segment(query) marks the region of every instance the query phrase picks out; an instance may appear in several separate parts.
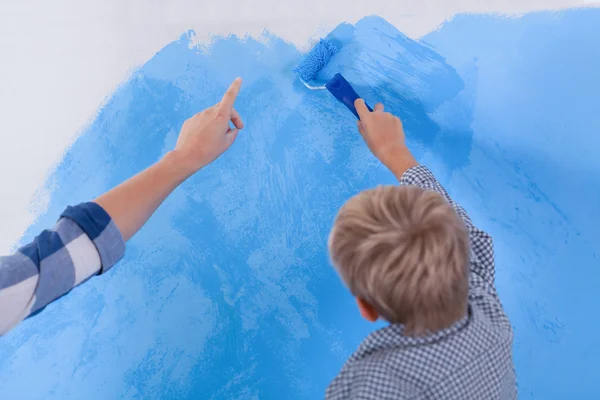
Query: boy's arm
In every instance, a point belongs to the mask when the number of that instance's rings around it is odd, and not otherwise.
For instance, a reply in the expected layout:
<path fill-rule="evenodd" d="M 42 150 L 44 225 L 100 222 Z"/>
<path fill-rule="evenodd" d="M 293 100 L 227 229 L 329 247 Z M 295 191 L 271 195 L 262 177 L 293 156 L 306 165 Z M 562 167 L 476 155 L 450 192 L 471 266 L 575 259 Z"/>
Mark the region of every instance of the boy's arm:
<path fill-rule="evenodd" d="M 471 287 L 489 284 L 494 285 L 495 272 L 492 239 L 488 234 L 475 227 L 468 215 L 462 207 L 456 204 L 427 168 L 418 164 L 406 145 L 402 124 L 399 118 L 389 113 L 383 112 L 383 105 L 377 103 L 373 112 L 369 112 L 361 98 L 354 103 L 361 120 L 358 124 L 359 130 L 373 154 L 395 175 L 401 184 L 418 186 L 438 193 L 444 197 L 462 219 L 467 227 L 471 245 L 471 260 L 470 264 L 471 278 Z"/>
<path fill-rule="evenodd" d="M 415 165 L 405 170 L 395 169 L 401 173 L 394 175 L 398 178 L 400 185 L 411 185 L 434 191 L 442 195 L 455 210 L 458 215 L 464 222 L 467 228 L 471 246 L 470 268 L 471 274 L 471 287 L 481 286 L 482 280 L 489 284 L 494 285 L 495 274 L 494 255 L 492 238 L 485 232 L 477 228 L 472 222 L 466 211 L 451 198 L 429 169 L 421 165 Z"/>

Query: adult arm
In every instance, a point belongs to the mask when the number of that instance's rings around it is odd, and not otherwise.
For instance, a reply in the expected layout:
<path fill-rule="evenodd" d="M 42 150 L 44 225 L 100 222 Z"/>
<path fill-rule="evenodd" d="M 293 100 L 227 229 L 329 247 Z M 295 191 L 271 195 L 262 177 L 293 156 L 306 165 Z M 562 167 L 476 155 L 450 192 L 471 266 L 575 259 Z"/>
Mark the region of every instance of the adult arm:
<path fill-rule="evenodd" d="M 219 157 L 235 140 L 238 130 L 243 128 L 243 123 L 233 106 L 241 85 L 241 79 L 237 78 L 232 84 L 218 104 L 200 113 L 185 121 L 178 139 L 175 149 L 154 165 L 96 199 L 96 203 L 103 207 L 112 218 L 126 241 L 132 237 L 145 223 L 158 207 L 174 189 L 190 176 Z M 230 129 L 230 119 L 236 128 Z"/>
<path fill-rule="evenodd" d="M 363 100 L 359 99 L 354 103 L 360 117 L 358 127 L 360 132 L 372 152 L 396 177 L 401 185 L 412 185 L 437 192 L 446 199 L 466 225 L 471 243 L 471 258 L 470 262 L 471 282 L 471 288 L 488 284 L 494 285 L 495 270 L 494 261 L 493 244 L 490 235 L 475 226 L 464 209 L 453 200 L 442 186 L 436 179 L 431 171 L 424 166 L 418 164 L 405 143 L 405 137 L 401 120 L 390 113 L 384 112 L 383 104 L 377 104 L 371 113 L 367 108 Z"/>
<path fill-rule="evenodd" d="M 169 194 L 187 178 L 217 158 L 231 146 L 243 124 L 233 105 L 241 86 L 241 79 L 237 78 L 232 84 L 219 103 L 195 115 L 184 122 L 175 149 L 167 154 L 157 163 L 91 202 L 67 208 L 53 229 L 45 230 L 31 242 L 10 256 L 0 258 L 0 335 L 5 333 L 25 318 L 38 311 L 82 282 L 96 274 L 105 272 L 123 256 L 126 242 L 140 229 Z M 230 128 L 230 120 L 236 128 Z"/>

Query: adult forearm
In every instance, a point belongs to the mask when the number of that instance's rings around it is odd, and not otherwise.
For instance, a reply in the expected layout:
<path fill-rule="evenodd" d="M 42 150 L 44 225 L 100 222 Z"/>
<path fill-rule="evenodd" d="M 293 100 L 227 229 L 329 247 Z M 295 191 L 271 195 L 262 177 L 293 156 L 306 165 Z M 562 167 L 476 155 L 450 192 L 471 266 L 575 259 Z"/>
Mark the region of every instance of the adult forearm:
<path fill-rule="evenodd" d="M 111 216 L 126 241 L 130 239 L 146 222 L 170 193 L 190 175 L 189 169 L 184 166 L 177 152 L 173 151 L 166 154 L 160 161 L 94 200 L 99 205 Z"/>

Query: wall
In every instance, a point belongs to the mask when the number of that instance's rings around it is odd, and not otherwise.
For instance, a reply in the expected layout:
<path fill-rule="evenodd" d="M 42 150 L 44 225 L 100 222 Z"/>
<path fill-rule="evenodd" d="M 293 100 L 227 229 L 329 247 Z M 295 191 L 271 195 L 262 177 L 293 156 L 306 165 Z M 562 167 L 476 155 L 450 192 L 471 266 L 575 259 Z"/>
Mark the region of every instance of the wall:
<path fill-rule="evenodd" d="M 189 29 L 196 30 L 198 41 L 205 42 L 216 35 L 236 34 L 241 37 L 248 34 L 258 38 L 265 28 L 304 50 L 310 45 L 309 38 L 323 36 L 341 22 L 354 22 L 366 15 L 381 15 L 411 37 L 417 38 L 433 30 L 446 19 L 459 12 L 493 12 L 516 14 L 543 9 L 548 10 L 583 5 L 591 0 L 506 0 L 484 1 L 475 0 L 447 1 L 375 0 L 351 4 L 335 0 L 324 3 L 314 0 L 292 3 L 275 0 L 222 0 L 214 2 L 187 0 L 173 0 L 168 2 L 132 0 L 79 1 L 71 0 L 26 0 L 20 1 L 0 0 L 0 48 L 2 52 L 0 66 L 0 171 L 11 171 L 0 173 L 0 220 L 4 224 L 0 232 L 0 253 L 7 253 L 18 240 L 24 231 L 47 206 L 50 194 L 41 188 L 49 171 L 60 161 L 66 148 L 95 118 L 99 106 L 107 101 L 113 91 L 161 48 Z M 31 162 L 21 162 L 23 153 Z"/>
<path fill-rule="evenodd" d="M 259 39 L 218 38 L 210 48 L 197 49 L 189 32 L 157 53 L 116 90 L 52 174 L 46 186 L 52 190 L 47 209 L 24 238 L 51 224 L 64 206 L 93 197 L 151 163 L 173 145 L 181 122 L 194 111 L 214 103 L 233 76 L 241 75 L 246 80 L 237 105 L 247 124 L 231 151 L 179 188 L 131 243 L 126 259 L 110 273 L 87 282 L 3 338 L 0 347 L 0 398 L 280 398 L 318 398 L 350 352 L 373 327 L 361 321 L 326 258 L 325 239 L 335 211 L 352 193 L 394 179 L 374 161 L 355 131 L 353 116 L 326 93 L 307 92 L 290 72 L 302 55 L 294 45 L 269 32 Z M 599 346 L 593 334 L 597 323 L 587 318 L 600 302 L 594 294 L 597 271 L 598 202 L 600 197 L 596 100 L 599 84 L 600 59 L 593 50 L 600 44 L 598 9 L 535 13 L 512 19 L 497 16 L 460 15 L 416 43 L 381 18 L 373 17 L 333 30 L 350 41 L 324 72 L 341 71 L 369 102 L 383 101 L 389 109 L 404 118 L 408 142 L 419 160 L 430 167 L 476 222 L 493 235 L 496 245 L 498 290 L 516 330 L 515 359 L 522 398 L 596 398 L 595 367 Z M 27 384 L 34 375 L 37 385 Z"/>

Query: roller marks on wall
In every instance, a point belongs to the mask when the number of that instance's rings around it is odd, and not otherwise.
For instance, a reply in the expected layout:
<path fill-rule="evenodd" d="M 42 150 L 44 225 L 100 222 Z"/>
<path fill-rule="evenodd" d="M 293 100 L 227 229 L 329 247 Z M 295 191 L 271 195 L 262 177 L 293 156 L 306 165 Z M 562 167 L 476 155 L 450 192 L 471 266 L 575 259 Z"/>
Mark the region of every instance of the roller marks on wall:
<path fill-rule="evenodd" d="M 600 9 L 583 9 L 554 13 L 533 13 L 517 19 L 505 19 L 488 16 L 460 16 L 424 38 L 454 66 L 473 94 L 472 111 L 473 149 L 470 155 L 470 166 L 454 176 L 449 189 L 463 201 L 474 204 L 469 209 L 495 236 L 498 286 L 503 300 L 515 328 L 515 356 L 521 397 L 545 399 L 584 398 L 598 397 L 596 360 L 600 357 L 600 344 L 595 333 L 599 327 L 598 320 L 589 316 L 600 304 L 597 292 L 599 247 L 595 238 L 599 237 L 600 167 L 599 102 L 600 82 L 600 56 L 592 50 L 600 45 Z"/>
<path fill-rule="evenodd" d="M 69 151 L 48 182 L 55 187 L 48 211 L 30 230 L 29 234 L 51 225 L 64 206 L 92 198 L 157 160 L 173 146 L 183 119 L 217 101 L 233 77 L 244 76 L 244 85 L 236 106 L 247 124 L 228 153 L 180 187 L 129 245 L 127 257 L 107 275 L 94 278 L 9 334 L 0 344 L 0 395 L 4 398 L 215 398 L 317 398 L 351 352 L 372 327 L 359 319 L 351 300 L 329 265 L 324 244 L 335 211 L 354 192 L 394 180 L 371 156 L 356 132 L 354 117 L 327 93 L 307 91 L 290 72 L 303 56 L 292 46 L 267 33 L 261 41 L 231 37 L 217 40 L 207 49 L 190 48 L 190 32 L 160 51 L 119 89 Z M 581 394 L 592 392 L 591 363 L 597 355 L 590 336 L 581 335 L 585 320 L 575 310 L 599 304 L 588 292 L 578 297 L 568 294 L 592 284 L 594 255 L 590 237 L 598 230 L 579 216 L 597 199 L 598 182 L 577 186 L 584 177 L 569 179 L 562 175 L 572 163 L 591 176 L 598 168 L 577 156 L 579 147 L 598 145 L 588 139 L 595 118 L 589 111 L 598 59 L 586 50 L 599 36 L 586 32 L 600 17 L 591 10 L 559 14 L 538 14 L 515 20 L 473 16 L 458 17 L 420 42 L 414 42 L 377 17 L 364 18 L 354 26 L 341 24 L 330 34 L 347 43 L 322 74 L 342 73 L 370 103 L 380 101 L 404 119 L 408 142 L 420 161 L 430 166 L 477 222 L 493 234 L 497 244 L 499 291 L 516 328 L 516 361 L 523 397 L 559 398 L 560 391 L 545 382 L 548 376 L 558 376 L 563 357 L 581 366 L 562 378 L 564 386 Z M 560 57 L 543 34 L 548 30 L 572 39 L 565 68 L 541 69 L 541 59 Z M 573 85 L 554 86 L 555 103 L 539 89 L 580 67 L 583 59 L 590 65 L 575 84 L 585 94 L 565 101 Z M 574 132 L 549 123 L 537 126 L 546 109 L 566 114 L 566 120 L 580 128 Z M 563 188 L 587 188 L 587 198 L 577 207 L 572 196 L 556 194 Z M 559 153 L 567 136 L 571 151 L 561 167 Z M 516 78 L 531 85 L 515 85 Z M 26 384 L 35 375 L 36 385 Z"/>

